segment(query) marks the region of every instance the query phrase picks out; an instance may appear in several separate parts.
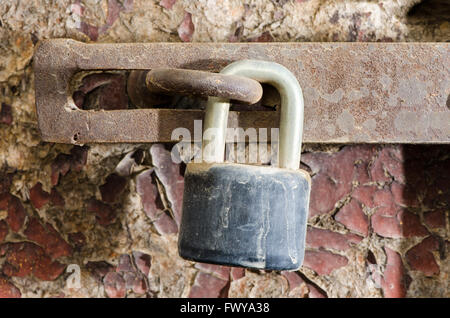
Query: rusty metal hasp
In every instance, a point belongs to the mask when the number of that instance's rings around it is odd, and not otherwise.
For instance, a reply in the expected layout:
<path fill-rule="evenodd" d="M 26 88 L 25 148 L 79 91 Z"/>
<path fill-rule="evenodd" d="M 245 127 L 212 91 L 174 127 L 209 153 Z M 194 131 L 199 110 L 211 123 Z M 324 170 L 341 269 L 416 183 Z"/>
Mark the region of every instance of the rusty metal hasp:
<path fill-rule="evenodd" d="M 41 42 L 35 54 L 34 61 L 37 116 L 42 137 L 45 141 L 77 144 L 130 142 L 134 143 L 155 142 L 170 142 L 173 129 L 181 127 L 194 131 L 194 120 L 202 120 L 205 112 L 195 109 L 182 110 L 178 109 L 144 108 L 108 111 L 79 109 L 70 94 L 72 79 L 81 71 L 131 70 L 128 85 L 134 80 L 135 89 L 129 90 L 130 99 L 139 107 L 151 107 L 151 101 L 144 94 L 152 92 L 155 96 L 181 90 L 176 81 L 182 77 L 183 70 L 167 83 L 161 80 L 167 78 L 161 69 L 170 68 L 215 72 L 234 61 L 245 59 L 265 60 L 282 64 L 294 74 L 303 89 L 305 104 L 305 124 L 303 132 L 303 142 L 310 143 L 450 143 L 450 43 L 146 43 L 124 44 L 88 44 L 66 39 L 55 39 Z M 227 127 L 257 128 L 278 128 L 279 111 L 230 111 Z M 214 84 L 216 75 L 212 75 L 211 85 L 187 88 L 199 92 L 206 89 L 207 94 L 226 92 L 222 97 L 239 99 L 252 103 L 258 96 L 258 86 L 248 81 L 232 86 Z M 203 78 L 204 74 L 198 73 L 198 78 Z M 245 87 L 241 92 L 235 89 Z"/>

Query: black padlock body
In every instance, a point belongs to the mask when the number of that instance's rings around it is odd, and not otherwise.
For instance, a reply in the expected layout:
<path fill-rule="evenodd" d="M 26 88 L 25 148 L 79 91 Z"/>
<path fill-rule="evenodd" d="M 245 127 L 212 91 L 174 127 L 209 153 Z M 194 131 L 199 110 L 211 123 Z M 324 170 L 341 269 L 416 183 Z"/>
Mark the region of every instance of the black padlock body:
<path fill-rule="evenodd" d="M 189 163 L 186 170 L 183 203 L 183 211 L 178 244 L 179 255 L 186 259 L 200 262 L 272 270 L 297 270 L 303 262 L 310 189 L 310 178 L 307 171 L 276 168 L 268 166 L 257 166 L 222 163 L 217 164 Z"/>

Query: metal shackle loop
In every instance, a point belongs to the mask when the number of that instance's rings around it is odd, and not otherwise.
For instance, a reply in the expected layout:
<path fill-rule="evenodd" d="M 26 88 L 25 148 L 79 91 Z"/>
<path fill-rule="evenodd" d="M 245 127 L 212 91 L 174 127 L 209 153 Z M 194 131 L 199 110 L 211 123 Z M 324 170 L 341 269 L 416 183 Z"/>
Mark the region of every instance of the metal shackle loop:
<path fill-rule="evenodd" d="M 215 96 L 223 98 L 231 99 L 253 104 L 260 100 L 263 90 L 260 83 L 247 77 L 228 75 L 188 69 L 162 68 L 147 70 L 134 70 L 130 72 L 127 84 L 127 92 L 134 105 L 143 108 L 170 102 L 167 95 Z"/>
<path fill-rule="evenodd" d="M 277 63 L 258 60 L 241 60 L 230 64 L 223 69 L 220 73 L 230 75 L 236 75 L 248 77 L 262 83 L 266 83 L 272 85 L 279 91 L 281 98 L 279 144 L 279 167 L 296 170 L 299 169 L 300 161 L 303 126 L 304 110 L 304 102 L 301 88 L 295 76 L 285 67 Z M 224 161 L 226 134 L 229 109 L 230 105 L 229 101 L 221 98 L 213 97 L 209 97 L 206 108 L 202 150 L 208 149 L 212 151 L 203 152 L 203 161 L 210 162 L 220 163 Z M 212 136 L 206 133 L 209 128 L 215 128 Z"/>

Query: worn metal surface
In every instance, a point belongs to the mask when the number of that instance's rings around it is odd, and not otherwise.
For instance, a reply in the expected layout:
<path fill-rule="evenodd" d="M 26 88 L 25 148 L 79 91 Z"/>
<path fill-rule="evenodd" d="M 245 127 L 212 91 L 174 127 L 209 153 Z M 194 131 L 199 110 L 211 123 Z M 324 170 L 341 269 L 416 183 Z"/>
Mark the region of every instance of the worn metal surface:
<path fill-rule="evenodd" d="M 304 142 L 319 143 L 450 143 L 450 67 L 450 47 L 448 43 L 147 43 L 125 44 L 86 44 L 71 40 L 59 39 L 41 42 L 35 54 L 34 63 L 37 113 L 42 137 L 46 141 L 81 144 L 92 142 L 161 142 L 170 141 L 173 128 L 184 127 L 193 130 L 194 120 L 203 118 L 203 112 L 195 110 L 146 109 L 105 111 L 84 111 L 77 109 L 72 99 L 67 94 L 70 78 L 79 70 L 106 69 L 148 69 L 166 67 L 218 71 L 233 61 L 250 58 L 277 62 L 288 68 L 297 78 L 303 89 L 305 101 L 305 111 Z M 260 112 L 230 112 L 228 127 L 240 127 L 269 128 L 278 126 L 279 112 Z"/>
<path fill-rule="evenodd" d="M 263 92 L 262 86 L 256 81 L 246 77 L 236 76 L 226 76 L 221 74 L 195 70 L 164 68 L 157 68 L 149 71 L 145 70 L 135 70 L 130 73 L 127 83 L 127 92 L 133 103 L 139 107 L 146 107 L 159 105 L 168 101 L 165 95 L 180 95 L 203 96 L 203 97 L 214 96 L 253 104 L 257 102 L 261 99 Z"/>
<path fill-rule="evenodd" d="M 159 94 L 173 94 L 203 96 L 205 97 L 212 96 L 241 101 L 253 104 L 257 102 L 261 99 L 263 92 L 261 84 L 254 80 L 246 77 L 231 75 L 227 75 L 216 73 L 195 70 L 160 68 L 150 70 L 146 77 L 146 83 L 147 87 L 151 92 Z"/>
<path fill-rule="evenodd" d="M 236 164 L 219 164 L 189 163 L 186 170 L 183 200 L 183 208 L 178 245 L 179 253 L 183 258 L 201 262 L 273 270 L 297 270 L 302 265 L 304 254 L 311 178 L 306 171 Z"/>
<path fill-rule="evenodd" d="M 168 103 L 170 97 L 166 95 L 154 93 L 150 91 L 147 87 L 146 82 L 146 78 L 149 71 L 147 70 L 134 70 L 129 73 L 127 84 L 127 92 L 128 96 L 133 104 L 138 107 L 142 108 L 151 106 L 155 106 Z"/>

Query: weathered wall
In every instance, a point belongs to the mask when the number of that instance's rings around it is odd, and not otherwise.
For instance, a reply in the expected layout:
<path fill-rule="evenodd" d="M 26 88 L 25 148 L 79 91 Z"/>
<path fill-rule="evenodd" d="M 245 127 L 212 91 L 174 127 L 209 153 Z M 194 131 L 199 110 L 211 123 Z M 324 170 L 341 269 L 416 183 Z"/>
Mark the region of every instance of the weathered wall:
<path fill-rule="evenodd" d="M 0 198 L 0 296 L 182 297 L 186 296 L 317 297 L 449 297 L 450 159 L 448 146 L 305 146 L 302 162 L 312 175 L 313 183 L 305 264 L 298 273 L 265 272 L 191 263 L 178 258 L 176 248 L 177 224 L 173 217 L 179 215 L 183 183 L 183 167 L 172 163 L 167 145 L 92 145 L 81 147 L 43 143 L 39 137 L 34 106 L 33 76 L 31 68 L 33 50 L 38 40 L 45 38 L 68 37 L 84 41 L 112 42 L 167 41 L 449 41 L 450 29 L 449 19 L 435 18 L 432 7 L 406 15 L 417 0 L 380 1 L 308 0 L 288 1 L 179 0 L 145 1 L 37 1 L 6 0 L 0 3 Z M 106 84 L 93 83 L 93 87 L 102 86 L 94 93 L 120 105 L 127 99 L 121 88 L 125 78 L 116 78 Z M 70 263 L 81 267 L 81 288 L 70 288 L 71 276 L 67 272 Z M 111 87 L 119 87 L 118 97 L 110 98 Z M 443 6 L 445 1 L 435 0 L 434 5 Z M 430 15 L 417 14 L 431 9 Z"/>

